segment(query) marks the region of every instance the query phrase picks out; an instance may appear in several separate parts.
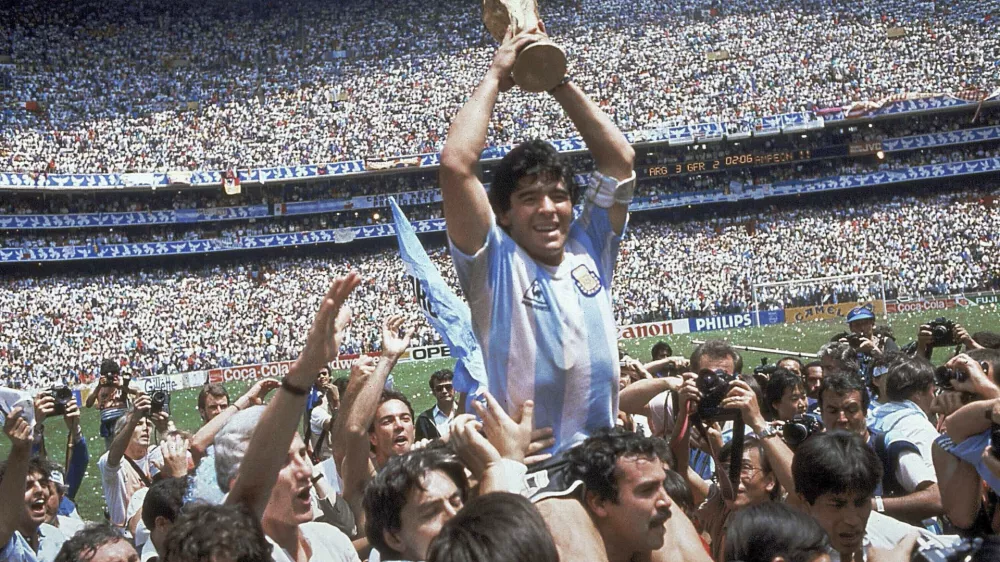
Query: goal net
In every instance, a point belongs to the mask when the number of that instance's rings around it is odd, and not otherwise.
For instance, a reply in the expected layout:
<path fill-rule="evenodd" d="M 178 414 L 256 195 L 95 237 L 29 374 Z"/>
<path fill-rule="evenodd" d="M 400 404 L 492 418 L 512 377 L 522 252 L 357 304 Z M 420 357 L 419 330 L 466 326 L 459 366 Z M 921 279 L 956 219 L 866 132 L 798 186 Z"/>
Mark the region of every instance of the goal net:
<path fill-rule="evenodd" d="M 846 317 L 850 310 L 857 306 L 867 306 L 871 308 L 878 324 L 889 324 L 886 308 L 886 290 L 883 274 L 876 272 L 775 282 L 754 282 L 752 286 L 753 307 L 757 314 L 771 310 L 785 310 L 785 323 L 822 322 L 842 325 L 846 331 Z"/>

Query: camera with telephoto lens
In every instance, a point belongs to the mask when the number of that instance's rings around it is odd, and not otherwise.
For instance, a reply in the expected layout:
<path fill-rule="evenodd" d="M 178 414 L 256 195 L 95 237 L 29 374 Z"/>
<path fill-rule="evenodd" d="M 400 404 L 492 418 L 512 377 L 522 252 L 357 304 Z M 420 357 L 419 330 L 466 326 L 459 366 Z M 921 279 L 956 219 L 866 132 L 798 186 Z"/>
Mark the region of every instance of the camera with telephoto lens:
<path fill-rule="evenodd" d="M 704 369 L 699 371 L 696 383 L 698 390 L 703 394 L 698 406 L 697 414 L 704 422 L 724 417 L 725 410 L 719 406 L 730 390 L 730 383 L 736 380 L 735 376 L 729 375 L 721 369 L 712 370 Z"/>
<path fill-rule="evenodd" d="M 963 538 L 957 543 L 947 546 L 943 546 L 937 542 L 933 542 L 921 536 L 918 540 L 917 548 L 915 548 L 910 558 L 911 562 L 970 562 L 983 546 L 984 542 L 982 538 Z"/>
<path fill-rule="evenodd" d="M 950 346 L 957 345 L 953 338 L 954 334 L 955 322 L 942 317 L 938 317 L 928 324 L 933 337 L 933 346 Z"/>
<path fill-rule="evenodd" d="M 162 412 L 169 413 L 170 396 L 168 392 L 161 390 L 157 390 L 150 395 L 151 403 L 149 413 L 150 415 Z"/>
<path fill-rule="evenodd" d="M 782 428 L 782 438 L 789 447 L 793 450 L 812 435 L 823 431 L 823 423 L 813 416 L 800 414 L 795 416 L 784 424 Z"/>
<path fill-rule="evenodd" d="M 53 386 L 48 390 L 48 394 L 53 397 L 55 403 L 53 411 L 49 416 L 52 417 L 65 415 L 69 404 L 73 399 L 72 391 L 66 386 Z"/>

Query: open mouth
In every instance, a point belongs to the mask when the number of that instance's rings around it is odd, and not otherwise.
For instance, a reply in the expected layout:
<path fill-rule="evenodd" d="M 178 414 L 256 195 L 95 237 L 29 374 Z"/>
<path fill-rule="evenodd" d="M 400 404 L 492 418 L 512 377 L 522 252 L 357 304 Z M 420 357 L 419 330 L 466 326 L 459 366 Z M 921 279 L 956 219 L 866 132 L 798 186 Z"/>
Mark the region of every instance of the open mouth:
<path fill-rule="evenodd" d="M 394 447 L 404 447 L 409 445 L 409 439 L 405 435 L 401 435 L 394 438 L 392 442 Z"/>
<path fill-rule="evenodd" d="M 842 543 L 850 545 L 860 543 L 862 539 L 862 534 L 859 532 L 854 532 L 852 533 L 839 533 L 839 537 Z"/>
<path fill-rule="evenodd" d="M 45 511 L 46 503 L 44 498 L 33 500 L 30 505 L 30 510 L 33 514 L 40 515 L 44 515 Z"/>
<path fill-rule="evenodd" d="M 549 234 L 558 232 L 558 225 L 548 225 L 544 226 L 537 226 L 533 227 L 534 231 L 545 234 Z"/>

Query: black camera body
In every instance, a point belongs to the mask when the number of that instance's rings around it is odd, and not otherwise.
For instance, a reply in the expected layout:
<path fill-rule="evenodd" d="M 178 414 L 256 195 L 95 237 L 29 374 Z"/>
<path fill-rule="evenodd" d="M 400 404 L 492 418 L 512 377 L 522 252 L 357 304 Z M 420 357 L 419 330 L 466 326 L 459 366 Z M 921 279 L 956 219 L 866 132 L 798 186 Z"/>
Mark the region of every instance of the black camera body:
<path fill-rule="evenodd" d="M 942 346 L 944 347 L 956 345 L 954 338 L 954 333 L 955 323 L 943 317 L 938 317 L 928 324 L 933 336 L 933 347 Z"/>
<path fill-rule="evenodd" d="M 169 414 L 170 395 L 167 391 L 161 390 L 156 390 L 150 395 L 151 403 L 149 413 L 150 415 L 164 412 Z"/>
<path fill-rule="evenodd" d="M 67 413 L 67 407 L 73 399 L 72 391 L 68 387 L 63 385 L 64 386 L 53 386 L 47 391 L 49 395 L 53 397 L 55 403 L 53 412 L 49 415 L 50 417 L 63 416 Z"/>
<path fill-rule="evenodd" d="M 785 423 L 782 428 L 782 438 L 789 447 L 794 450 L 800 444 L 814 434 L 822 432 L 824 427 L 821 421 L 810 415 L 797 415 Z"/>
<path fill-rule="evenodd" d="M 955 370 L 943 365 L 935 368 L 935 383 L 938 388 L 949 390 L 953 390 L 953 381 L 964 382 L 968 377 L 967 373 Z M 988 372 L 989 363 L 985 362 L 980 362 L 980 366 L 984 372 Z"/>
<path fill-rule="evenodd" d="M 729 375 L 721 369 L 713 370 L 704 369 L 699 372 L 696 384 L 698 389 L 703 395 L 699 404 L 697 414 L 702 421 L 706 422 L 719 419 L 728 419 L 732 417 L 726 409 L 719 407 L 729 390 L 730 383 L 736 380 L 735 376 Z"/>
<path fill-rule="evenodd" d="M 911 562 L 968 562 L 982 547 L 984 542 L 982 538 L 964 538 L 959 542 L 951 546 L 942 546 L 935 544 L 926 543 L 922 541 L 918 542 L 918 546 L 913 552 L 911 556 Z"/>
<path fill-rule="evenodd" d="M 859 349 L 862 345 L 863 335 L 856 333 L 851 332 L 846 337 L 847 341 L 850 346 L 855 349 Z"/>

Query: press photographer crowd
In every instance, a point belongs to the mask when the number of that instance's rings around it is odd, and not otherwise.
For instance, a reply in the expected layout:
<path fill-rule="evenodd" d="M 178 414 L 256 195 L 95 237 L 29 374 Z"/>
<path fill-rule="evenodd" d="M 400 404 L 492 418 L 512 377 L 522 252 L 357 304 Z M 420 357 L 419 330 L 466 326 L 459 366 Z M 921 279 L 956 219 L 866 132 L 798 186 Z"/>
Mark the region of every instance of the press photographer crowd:
<path fill-rule="evenodd" d="M 980 562 L 1000 560 L 1000 337 L 989 313 L 981 326 L 961 325 L 1000 290 L 1000 192 L 990 167 L 1000 150 L 994 74 L 1000 54 L 996 1 L 901 4 L 897 2 L 552 1 L 544 21 L 534 1 L 485 0 L 473 9 L 460 3 L 219 0 L 169 3 L 31 1 L 0 12 L 0 154 L 6 161 L 0 249 L 12 275 L 0 287 L 0 409 L 7 456 L 0 465 L 0 562 L 591 562 Z M 368 174 L 342 193 L 330 183 L 298 181 L 235 199 L 184 194 L 49 196 L 48 174 L 229 169 L 224 192 L 240 186 L 232 168 L 323 163 L 439 151 L 431 172 Z M 349 250 L 291 249 L 274 260 L 192 255 L 195 264 L 140 258 L 36 268 L 33 249 L 97 247 L 126 242 L 220 239 L 389 222 L 398 247 L 351 237 Z M 798 345 L 754 366 L 738 330 L 697 341 L 680 334 L 752 326 L 767 338 L 801 307 L 833 308 L 818 350 L 798 329 Z M 635 134 L 728 119 L 726 134 L 668 163 Z M 77 210 L 184 209 L 184 220 L 138 227 L 48 226 Z M 937 183 L 870 196 L 890 183 L 850 186 L 845 174 L 895 173 L 940 164 Z M 659 180 L 649 165 L 699 167 L 750 137 L 749 165 Z M 930 98 L 956 111 L 855 126 L 857 113 Z M 720 213 L 680 205 L 653 218 L 630 216 L 659 197 L 717 193 L 733 206 Z M 405 204 L 416 219 L 443 219 L 445 245 L 429 251 L 387 193 L 422 189 Z M 284 205 L 357 195 L 379 201 L 364 214 L 317 211 L 289 219 Z M 821 196 L 787 195 L 773 205 L 756 202 L 782 181 L 834 175 L 842 182 Z M 950 303 L 910 333 L 883 321 L 912 295 L 919 304 Z M 275 378 L 251 369 L 247 388 L 212 378 L 209 369 L 287 360 Z M 890 141 L 916 123 L 929 136 L 890 157 L 857 143 Z M 621 338 L 618 328 L 650 321 L 667 326 L 645 352 Z M 763 148 L 818 154 L 762 173 L 753 162 Z M 419 369 L 411 352 L 431 342 L 448 351 L 454 368 Z M 265 203 L 267 214 L 204 219 L 193 209 Z M 194 380 L 195 406 L 173 390 L 141 384 L 158 375 Z M 414 411 L 420 392 L 402 393 L 415 376 L 434 399 L 429 409 Z M 571 156 L 551 143 L 572 136 L 581 144 Z M 14 173 L 34 175 L 36 186 L 13 185 Z M 762 120 L 783 112 L 773 136 Z"/>

